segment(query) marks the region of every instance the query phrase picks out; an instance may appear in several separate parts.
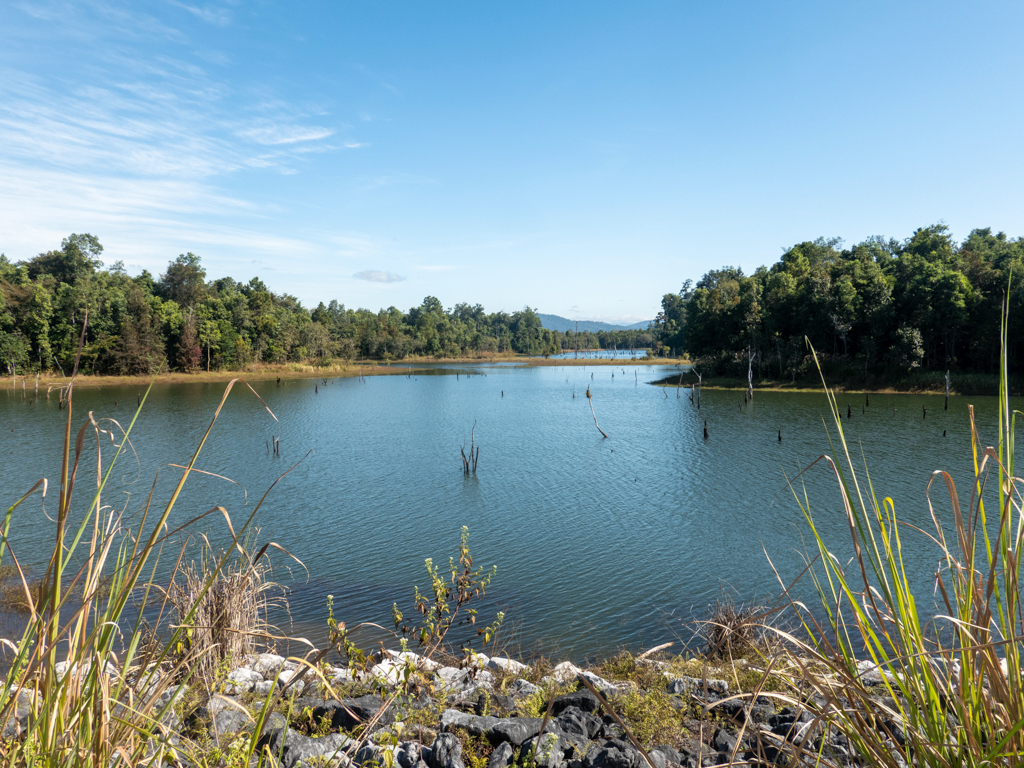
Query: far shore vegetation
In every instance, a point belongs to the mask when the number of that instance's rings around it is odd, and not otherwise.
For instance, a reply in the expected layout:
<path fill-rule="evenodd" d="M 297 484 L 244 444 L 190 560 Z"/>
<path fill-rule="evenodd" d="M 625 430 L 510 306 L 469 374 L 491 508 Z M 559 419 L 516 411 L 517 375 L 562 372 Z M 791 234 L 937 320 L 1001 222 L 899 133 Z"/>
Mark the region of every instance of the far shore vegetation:
<path fill-rule="evenodd" d="M 71 234 L 57 248 L 16 264 L 0 254 L 0 372 L 11 381 L 67 382 L 82 341 L 78 371 L 91 385 L 129 380 L 224 381 L 238 372 L 250 378 L 376 375 L 428 361 L 472 362 L 517 361 L 527 364 L 602 364 L 584 352 L 615 350 L 629 353 L 628 362 L 690 362 L 703 375 L 705 387 L 813 390 L 818 365 L 829 382 L 846 391 L 946 391 L 963 394 L 989 394 L 997 392 L 998 320 L 1008 285 L 1011 304 L 1024 305 L 1024 282 L 1009 277 L 1024 275 L 1024 240 L 979 228 L 957 243 L 942 223 L 919 229 L 903 241 L 873 237 L 846 249 L 841 240 L 820 238 L 792 246 L 775 263 L 748 274 L 735 266 L 709 270 L 695 285 L 687 279 L 678 293 L 665 294 L 658 318 L 645 330 L 561 332 L 544 328 L 535 309 L 487 313 L 480 304 L 461 303 L 447 309 L 432 295 L 412 309 L 350 309 L 336 299 L 307 309 L 295 296 L 275 293 L 259 279 L 209 278 L 199 256 L 188 252 L 170 261 L 163 275 L 129 275 L 119 261 L 103 269 L 101 243 L 91 234 Z M 1024 320 L 1010 318 L 1008 349 L 1010 390 L 1018 392 L 1024 357 Z M 544 360 L 566 352 L 580 355 L 570 360 Z M 809 344 L 819 351 L 817 365 L 812 361 Z"/>

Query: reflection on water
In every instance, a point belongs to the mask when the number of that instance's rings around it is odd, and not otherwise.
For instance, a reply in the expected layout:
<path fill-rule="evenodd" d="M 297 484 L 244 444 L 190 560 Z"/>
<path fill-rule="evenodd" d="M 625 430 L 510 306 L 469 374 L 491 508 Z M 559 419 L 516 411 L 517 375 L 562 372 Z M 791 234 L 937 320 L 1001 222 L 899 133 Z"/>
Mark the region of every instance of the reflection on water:
<path fill-rule="evenodd" d="M 191 478 L 171 521 L 172 527 L 223 504 L 236 522 L 245 518 L 271 483 L 288 469 L 255 518 L 263 541 L 274 540 L 301 560 L 308 571 L 278 556 L 276 577 L 290 584 L 292 614 L 299 632 L 315 638 L 324 626 L 326 594 L 332 594 L 341 620 L 388 623 L 392 601 L 409 610 L 414 584 L 426 588 L 424 558 L 443 563 L 457 552 L 459 528 L 467 524 L 477 565 L 498 564 L 488 609 L 503 607 L 519 629 L 522 646 L 581 656 L 669 640 L 688 633 L 682 626 L 724 593 L 742 600 L 775 596 L 780 590 L 765 553 L 787 583 L 802 570 L 801 553 L 810 543 L 786 477 L 793 477 L 828 449 L 822 394 L 760 393 L 745 408 L 742 392 L 704 391 L 699 413 L 685 391 L 648 386 L 677 368 L 615 366 L 446 366 L 446 374 L 405 376 L 257 382 L 254 386 L 280 421 L 275 422 L 253 395 L 236 387 L 196 466 L 232 479 L 238 486 L 206 474 Z M 962 480 L 970 469 L 967 403 L 974 403 L 984 440 L 996 440 L 994 398 L 952 398 L 948 412 L 938 396 L 839 397 L 852 447 L 865 453 L 878 494 L 892 496 L 903 519 L 929 529 L 925 489 L 931 471 L 943 467 Z M 184 464 L 210 421 L 224 385 L 198 384 L 155 386 L 132 437 L 135 454 L 125 456 L 105 502 L 135 514 L 158 472 L 157 498 L 165 501 Z M 40 476 L 58 478 L 62 417 L 54 399 L 29 405 L 16 393 L 0 391 L 0 503 L 5 509 Z M 57 506 L 53 490 L 44 505 L 36 498 L 19 508 L 12 527 L 12 544 L 21 562 L 45 567 L 53 529 L 44 514 Z M 850 548 L 838 494 L 825 464 L 802 475 L 821 530 L 842 554 Z M 125 426 L 131 419 L 139 388 L 80 389 L 76 394 L 76 426 L 91 412 Z M 907 534 L 908 563 L 925 595 L 939 558 L 920 535 Z M 477 477 L 463 477 L 460 448 L 469 443 L 473 426 L 481 457 Z M 203 523 L 222 542 L 225 526 L 213 515 Z M 584 392 L 589 388 L 605 440 L 596 429 Z M 280 437 L 281 456 L 269 450 L 271 436 Z M 949 510 L 935 491 L 939 514 Z"/>

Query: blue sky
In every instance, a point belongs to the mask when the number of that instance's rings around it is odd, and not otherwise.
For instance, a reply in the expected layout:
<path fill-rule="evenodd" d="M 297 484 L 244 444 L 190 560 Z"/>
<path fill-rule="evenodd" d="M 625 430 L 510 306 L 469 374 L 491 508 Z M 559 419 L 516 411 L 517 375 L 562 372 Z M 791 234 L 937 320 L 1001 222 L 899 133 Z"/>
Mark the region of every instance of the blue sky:
<path fill-rule="evenodd" d="M 751 268 L 776 260 L 786 246 L 823 235 L 855 243 L 871 235 L 906 238 L 917 227 L 944 220 L 959 239 L 978 226 L 1024 236 L 1024 45 L 1024 4 L 1016 3 L 285 2 L 8 2 L 0 4 L 0 249 L 15 260 L 55 247 L 70 232 L 91 232 L 105 245 L 104 259 L 159 274 L 179 252 L 199 253 L 210 276 L 261 277 L 273 291 L 295 294 L 308 306 L 335 298 L 349 306 L 407 308 L 434 294 L 447 306 L 464 301 L 509 311 L 528 306 L 564 316 L 630 322 L 654 317 L 662 295 L 724 263 Z"/>

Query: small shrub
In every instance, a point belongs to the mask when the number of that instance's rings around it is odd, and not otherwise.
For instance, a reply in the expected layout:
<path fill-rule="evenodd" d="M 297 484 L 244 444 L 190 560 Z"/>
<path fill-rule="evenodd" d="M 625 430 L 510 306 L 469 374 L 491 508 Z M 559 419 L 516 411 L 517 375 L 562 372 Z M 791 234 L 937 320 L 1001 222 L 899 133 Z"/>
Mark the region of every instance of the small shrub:
<path fill-rule="evenodd" d="M 703 652 L 709 659 L 730 659 L 743 658 L 753 655 L 763 655 L 769 648 L 771 635 L 766 631 L 766 620 L 774 613 L 773 609 L 760 605 L 752 604 L 736 604 L 732 599 L 719 599 L 711 610 L 709 619 L 697 623 L 697 634 L 704 642 Z"/>
<path fill-rule="evenodd" d="M 623 651 L 614 657 L 606 661 L 595 670 L 600 675 L 608 679 L 618 681 L 630 681 L 642 690 L 651 690 L 664 688 L 667 681 L 664 675 L 658 666 L 640 661 L 632 654 L 627 651 Z"/>
<path fill-rule="evenodd" d="M 668 694 L 661 690 L 631 691 L 617 697 L 613 703 L 637 739 L 646 749 L 656 744 L 668 744 L 672 746 L 682 746 L 688 733 L 684 724 L 684 713 L 674 708 L 671 699 Z"/>
<path fill-rule="evenodd" d="M 254 558 L 251 553 L 252 546 L 244 548 L 230 561 L 215 572 L 218 561 L 224 560 L 224 552 L 215 558 L 205 543 L 197 559 L 190 562 L 178 571 L 168 590 L 168 598 L 173 608 L 175 623 L 184 629 L 175 652 L 186 668 L 194 669 L 196 678 L 212 685 L 219 674 L 222 679 L 232 660 L 242 659 L 256 650 L 256 638 L 267 634 L 269 628 L 266 617 L 269 604 L 284 604 L 284 596 L 267 597 L 278 586 L 269 579 L 270 567 L 262 549 Z"/>
<path fill-rule="evenodd" d="M 468 768 L 487 768 L 489 760 L 494 748 L 484 736 L 473 736 L 464 729 L 456 728 L 451 731 L 460 741 L 463 747 L 462 756 Z"/>

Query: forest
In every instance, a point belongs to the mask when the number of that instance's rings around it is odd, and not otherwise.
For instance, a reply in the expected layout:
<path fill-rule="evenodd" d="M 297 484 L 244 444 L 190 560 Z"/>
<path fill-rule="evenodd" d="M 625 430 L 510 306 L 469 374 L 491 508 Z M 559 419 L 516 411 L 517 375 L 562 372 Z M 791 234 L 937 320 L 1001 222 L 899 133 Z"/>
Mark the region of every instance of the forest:
<path fill-rule="evenodd" d="M 377 311 L 347 308 L 336 300 L 307 309 L 293 295 L 273 293 L 257 276 L 245 283 L 226 277 L 208 281 L 200 256 L 190 253 L 177 256 L 157 278 L 147 271 L 129 277 L 121 261 L 103 269 L 101 242 L 91 234 L 71 234 L 57 248 L 17 264 L 0 254 L 0 368 L 8 374 L 47 371 L 71 373 L 81 340 L 80 372 L 120 375 L 152 375 L 162 371 L 241 370 L 253 365 L 296 362 L 324 365 L 363 359 L 388 361 L 417 356 L 444 358 L 506 354 L 547 355 L 575 349 L 615 348 L 640 350 L 653 346 L 654 336 L 645 330 L 572 334 L 544 329 L 535 310 L 487 313 L 481 305 L 459 304 L 448 310 L 433 296 L 405 312 L 394 307 Z"/>
<path fill-rule="evenodd" d="M 745 275 L 742 269 L 726 266 L 708 271 L 695 285 L 687 279 L 679 293 L 665 295 L 655 328 L 666 353 L 686 353 L 703 371 L 724 376 L 793 379 L 813 368 L 808 341 L 827 369 L 848 379 L 879 377 L 892 381 L 923 371 L 996 373 L 1000 348 L 1000 309 L 1008 290 L 1010 299 L 1009 354 L 1011 369 L 1020 371 L 1024 341 L 1024 240 L 977 228 L 958 244 L 942 223 L 918 229 L 904 241 L 874 237 L 845 249 L 841 240 L 821 238 L 797 244 L 785 251 L 777 263 Z"/>

